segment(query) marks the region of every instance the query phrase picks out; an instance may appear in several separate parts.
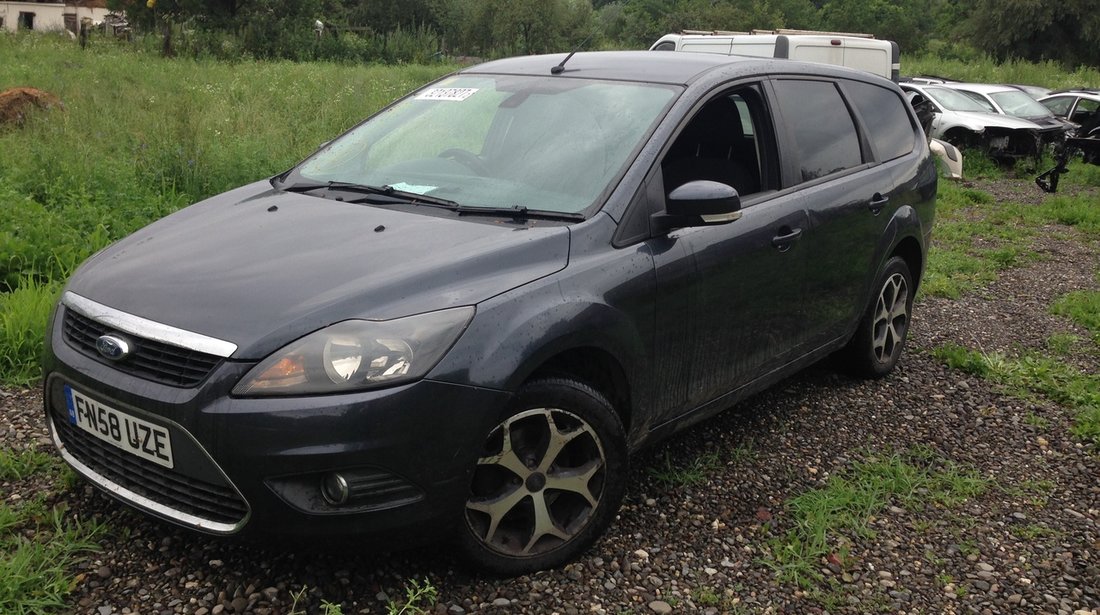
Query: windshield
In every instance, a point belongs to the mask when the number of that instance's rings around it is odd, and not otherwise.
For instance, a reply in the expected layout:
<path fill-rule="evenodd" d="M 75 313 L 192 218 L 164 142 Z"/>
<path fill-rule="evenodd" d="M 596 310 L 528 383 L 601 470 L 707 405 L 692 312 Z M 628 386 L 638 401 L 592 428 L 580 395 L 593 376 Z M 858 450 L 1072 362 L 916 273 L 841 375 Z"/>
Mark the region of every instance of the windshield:
<path fill-rule="evenodd" d="M 579 213 L 592 206 L 624 168 L 680 89 L 670 86 L 551 77 L 478 75 L 458 75 L 437 83 L 404 100 L 332 142 L 295 170 L 302 180 L 318 182 L 342 182 L 379 186 L 453 201 L 467 208 L 529 208 L 554 212 Z"/>
<path fill-rule="evenodd" d="M 957 91 L 945 88 L 934 88 L 930 87 L 925 89 L 926 93 L 943 107 L 947 110 L 961 112 L 980 112 L 987 113 L 991 110 L 984 107 L 969 97 Z"/>
<path fill-rule="evenodd" d="M 1003 109 L 1006 114 L 1028 119 L 1053 116 L 1050 110 L 1023 92 L 1017 91 L 1009 91 L 990 94 L 991 98 Z"/>

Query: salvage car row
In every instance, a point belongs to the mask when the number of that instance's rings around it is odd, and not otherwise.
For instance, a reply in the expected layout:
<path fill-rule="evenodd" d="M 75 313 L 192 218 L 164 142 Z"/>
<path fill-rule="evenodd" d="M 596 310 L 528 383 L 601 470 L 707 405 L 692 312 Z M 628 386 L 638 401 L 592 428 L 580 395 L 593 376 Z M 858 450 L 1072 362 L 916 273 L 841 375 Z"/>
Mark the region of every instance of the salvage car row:
<path fill-rule="evenodd" d="M 974 148 L 984 150 L 994 158 L 1007 159 L 1039 156 L 1047 146 L 1057 144 L 1072 135 L 1086 136 L 1095 129 L 1097 110 L 1100 105 L 1100 91 L 1085 89 L 1074 89 L 1055 92 L 1031 86 L 966 83 L 937 78 L 919 77 L 903 80 L 901 85 L 914 105 L 928 104 L 934 109 L 935 117 L 930 126 L 929 135 L 962 148 Z"/>

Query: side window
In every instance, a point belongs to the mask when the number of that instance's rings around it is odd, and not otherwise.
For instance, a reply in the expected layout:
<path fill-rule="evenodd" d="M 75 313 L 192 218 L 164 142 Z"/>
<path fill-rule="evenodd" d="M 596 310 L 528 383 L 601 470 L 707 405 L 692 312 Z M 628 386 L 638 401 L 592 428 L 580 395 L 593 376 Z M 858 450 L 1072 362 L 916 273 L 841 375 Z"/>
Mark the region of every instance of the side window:
<path fill-rule="evenodd" d="M 913 150 L 916 140 L 914 127 L 904 107 L 904 102 L 891 90 L 867 83 L 852 81 L 845 81 L 842 86 L 862 120 L 879 161 L 886 161 L 905 155 Z"/>
<path fill-rule="evenodd" d="M 848 109 L 838 90 L 832 82 L 820 81 L 778 80 L 774 85 L 783 117 L 796 144 L 801 167 L 801 181 L 807 181 L 858 166 L 863 162 L 856 127 Z"/>
<path fill-rule="evenodd" d="M 1058 116 L 1065 117 L 1068 113 L 1074 99 L 1073 97 L 1065 96 L 1047 100 L 1042 102 L 1051 112 Z"/>
<path fill-rule="evenodd" d="M 666 193 L 692 180 L 710 180 L 733 186 L 741 197 L 775 187 L 775 182 L 768 179 L 775 166 L 769 160 L 774 147 L 770 141 L 764 142 L 765 136 L 771 134 L 764 110 L 763 98 L 757 86 L 745 86 L 725 93 L 707 102 L 688 123 L 680 133 L 662 162 L 662 170 Z"/>
<path fill-rule="evenodd" d="M 672 41 L 664 41 L 656 46 L 653 50 L 660 51 L 675 51 L 675 43 Z"/>
<path fill-rule="evenodd" d="M 1096 118 L 1098 110 L 1100 110 L 1100 101 L 1082 98 L 1078 102 L 1072 117 L 1069 119 L 1079 124 L 1083 124 Z"/>

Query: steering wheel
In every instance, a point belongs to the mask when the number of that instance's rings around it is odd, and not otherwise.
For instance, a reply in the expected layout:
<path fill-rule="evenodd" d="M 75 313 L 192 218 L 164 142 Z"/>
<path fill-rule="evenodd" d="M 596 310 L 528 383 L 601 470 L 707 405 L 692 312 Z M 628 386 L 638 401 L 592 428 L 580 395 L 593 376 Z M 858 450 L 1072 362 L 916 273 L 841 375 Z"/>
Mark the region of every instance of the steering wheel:
<path fill-rule="evenodd" d="M 479 175 L 486 175 L 486 171 L 485 162 L 476 154 L 468 150 L 460 148 L 448 148 L 438 154 L 438 157 L 452 159 L 470 169 Z"/>

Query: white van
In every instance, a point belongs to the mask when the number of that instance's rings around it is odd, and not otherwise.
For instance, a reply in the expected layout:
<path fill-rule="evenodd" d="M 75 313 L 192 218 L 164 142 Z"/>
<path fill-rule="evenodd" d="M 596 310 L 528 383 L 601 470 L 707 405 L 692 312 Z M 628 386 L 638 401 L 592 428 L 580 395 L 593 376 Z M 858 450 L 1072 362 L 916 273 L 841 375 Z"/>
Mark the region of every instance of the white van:
<path fill-rule="evenodd" d="M 661 51 L 680 51 L 781 58 L 838 65 L 870 72 L 898 82 L 900 71 L 900 50 L 896 42 L 876 39 L 870 34 L 838 33 L 792 30 L 755 30 L 748 32 L 702 31 L 684 31 L 678 34 L 667 34 L 654 43 L 650 49 Z"/>

